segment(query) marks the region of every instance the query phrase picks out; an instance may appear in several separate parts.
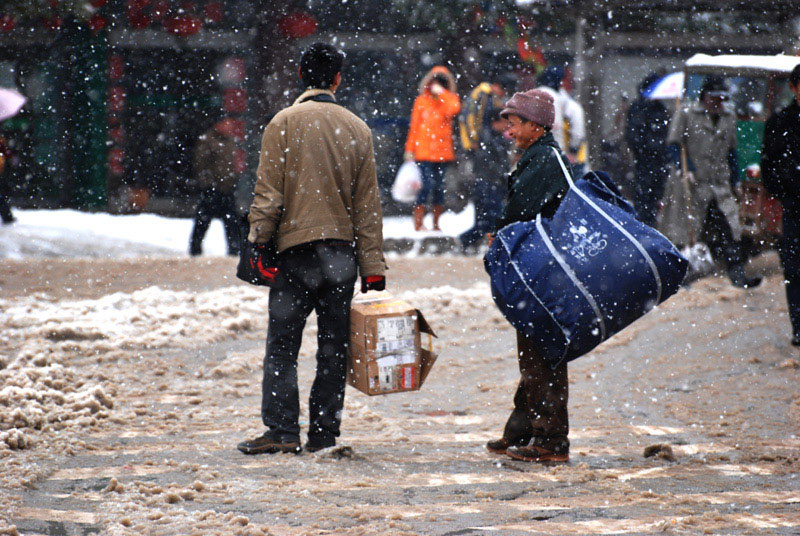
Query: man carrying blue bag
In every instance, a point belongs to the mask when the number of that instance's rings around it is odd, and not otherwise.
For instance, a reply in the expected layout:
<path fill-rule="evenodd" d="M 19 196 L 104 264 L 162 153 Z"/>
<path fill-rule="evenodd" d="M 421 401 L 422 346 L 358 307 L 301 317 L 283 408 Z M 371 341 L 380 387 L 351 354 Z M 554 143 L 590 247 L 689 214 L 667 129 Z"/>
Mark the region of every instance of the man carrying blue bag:
<path fill-rule="evenodd" d="M 498 230 L 484 262 L 491 279 L 492 295 L 501 312 L 516 330 L 521 378 L 514 400 L 514 409 L 505 426 L 503 437 L 486 444 L 491 452 L 504 453 L 514 459 L 531 462 L 565 462 L 569 460 L 567 362 L 584 355 L 678 291 L 689 264 L 662 234 L 637 220 L 635 212 L 605 173 L 588 173 L 577 182 L 549 130 L 554 116 L 552 97 L 537 90 L 515 94 L 501 113 L 509 119 L 509 132 L 523 153 L 509 177 L 509 201 L 498 223 Z"/>
<path fill-rule="evenodd" d="M 514 409 L 506 424 L 502 438 L 487 442 L 488 451 L 500 454 L 504 453 L 517 460 L 536 462 L 565 462 L 569 460 L 569 429 L 567 408 L 568 396 L 567 366 L 566 361 L 553 370 L 540 354 L 530 339 L 518 330 L 517 343 L 521 379 L 514 398 Z M 509 176 L 509 199 L 496 226 L 498 230 L 514 222 L 534 220 L 538 214 L 552 216 L 569 187 L 554 151 L 560 151 L 551 131 L 555 116 L 554 100 L 550 94 L 537 89 L 515 94 L 507 103 L 500 115 L 509 121 L 509 132 L 519 150 L 524 151 Z"/>

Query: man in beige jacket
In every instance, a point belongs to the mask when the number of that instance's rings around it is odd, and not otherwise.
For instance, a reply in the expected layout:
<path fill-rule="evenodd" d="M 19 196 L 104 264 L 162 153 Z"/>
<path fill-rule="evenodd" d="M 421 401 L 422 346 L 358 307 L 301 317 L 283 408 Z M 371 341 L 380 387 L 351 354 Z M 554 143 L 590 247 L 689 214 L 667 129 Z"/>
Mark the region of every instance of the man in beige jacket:
<path fill-rule="evenodd" d="M 302 55 L 299 74 L 306 90 L 292 105 L 278 113 L 264 129 L 255 195 L 249 214 L 250 229 L 249 240 L 266 251 L 266 243 L 274 239 L 278 254 L 276 265 L 267 269 L 274 279 L 270 290 L 267 347 L 263 372 L 261 416 L 268 430 L 261 436 L 237 445 L 244 454 L 300 452 L 299 403 L 296 365 L 305 321 L 312 310 L 316 310 L 318 318 L 317 374 L 310 393 L 307 451 L 314 451 L 333 446 L 339 435 L 345 388 L 350 305 L 358 271 L 362 277 L 362 291 L 385 289 L 385 265 L 382 249 L 382 219 L 371 131 L 363 121 L 336 103 L 333 95 L 341 82 L 343 54 L 330 45 L 316 43 Z"/>

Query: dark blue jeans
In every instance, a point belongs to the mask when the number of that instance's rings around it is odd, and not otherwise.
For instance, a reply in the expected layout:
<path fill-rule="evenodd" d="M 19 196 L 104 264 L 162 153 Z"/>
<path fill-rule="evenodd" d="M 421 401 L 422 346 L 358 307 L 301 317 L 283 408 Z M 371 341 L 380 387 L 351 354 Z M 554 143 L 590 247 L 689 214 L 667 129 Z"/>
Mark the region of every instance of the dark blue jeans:
<path fill-rule="evenodd" d="M 316 376 L 311 389 L 309 405 L 309 436 L 324 442 L 339 436 L 345 389 L 350 306 L 357 274 L 357 265 L 353 245 L 347 242 L 325 241 L 301 245 L 280 254 L 278 260 L 279 274 L 275 285 L 270 289 L 267 346 L 263 369 L 261 417 L 273 438 L 283 441 L 299 441 L 299 399 L 297 369 L 297 361 L 306 319 L 313 309 L 317 312 L 318 342 Z"/>
<path fill-rule="evenodd" d="M 783 201 L 783 235 L 780 243 L 779 250 L 784 272 L 788 308 L 794 336 L 800 338 L 800 204 L 792 201 Z"/>
<path fill-rule="evenodd" d="M 443 205 L 444 201 L 444 181 L 447 163 L 419 162 L 418 163 L 422 177 L 422 185 L 418 194 L 415 205 L 425 205 L 430 195 L 432 205 Z"/>

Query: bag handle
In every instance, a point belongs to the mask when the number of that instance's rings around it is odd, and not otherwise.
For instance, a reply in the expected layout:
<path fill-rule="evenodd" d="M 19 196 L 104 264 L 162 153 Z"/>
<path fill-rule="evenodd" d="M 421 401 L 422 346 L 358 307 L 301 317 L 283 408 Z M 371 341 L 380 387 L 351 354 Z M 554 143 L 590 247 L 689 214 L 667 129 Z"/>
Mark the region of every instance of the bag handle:
<path fill-rule="evenodd" d="M 567 169 L 558 149 L 554 147 L 552 149 L 558 160 L 562 170 L 564 174 L 570 189 L 574 189 L 575 185 L 570 172 Z"/>
<path fill-rule="evenodd" d="M 570 187 L 580 197 L 590 206 L 620 232 L 631 242 L 644 258 L 653 275 L 654 281 L 656 288 L 656 304 L 660 303 L 663 289 L 661 278 L 655 263 L 652 258 L 640 242 L 627 230 L 618 222 L 610 216 L 599 206 L 582 192 L 580 189 L 576 188 L 574 183 L 561 157 L 557 148 L 553 147 L 553 151 L 558 159 Z"/>

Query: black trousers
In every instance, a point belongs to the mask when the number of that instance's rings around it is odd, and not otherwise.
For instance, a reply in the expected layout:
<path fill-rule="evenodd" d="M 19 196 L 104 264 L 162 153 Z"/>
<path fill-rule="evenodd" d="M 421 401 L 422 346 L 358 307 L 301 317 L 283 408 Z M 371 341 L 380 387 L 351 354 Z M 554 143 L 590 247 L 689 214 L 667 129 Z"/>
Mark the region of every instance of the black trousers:
<path fill-rule="evenodd" d="M 708 205 L 702 228 L 703 232 L 702 241 L 708 245 L 714 259 L 721 259 L 725 262 L 728 269 L 732 267 L 744 264 L 746 260 L 745 253 L 740 241 L 735 241 L 731 227 L 725 215 L 719 207 L 717 202 L 714 198 Z"/>
<path fill-rule="evenodd" d="M 789 200 L 783 200 L 783 234 L 779 248 L 780 255 L 783 267 L 789 313 L 794 337 L 800 337 L 800 203 Z"/>
<path fill-rule="evenodd" d="M 0 217 L 3 223 L 10 223 L 14 221 L 14 217 L 13 216 L 7 199 L 4 194 L 0 193 Z"/>
<path fill-rule="evenodd" d="M 539 353 L 533 343 L 521 333 L 517 332 L 518 354 L 521 378 L 514 397 L 514 408 L 505 426 L 503 437 L 513 444 L 527 443 L 532 439 L 534 444 L 560 453 L 569 452 L 568 387 L 567 362 L 563 362 L 554 370 Z"/>
<path fill-rule="evenodd" d="M 228 255 L 237 255 L 240 248 L 240 218 L 237 212 L 235 198 L 233 192 L 224 193 L 212 188 L 202 191 L 195 215 L 195 221 L 190 243 L 190 255 L 198 255 L 202 253 L 202 242 L 213 218 L 220 218 L 223 222 L 225 230 Z"/>
<path fill-rule="evenodd" d="M 278 260 L 279 273 L 274 287 L 270 288 L 267 347 L 263 371 L 261 416 L 273 439 L 284 441 L 299 441 L 299 399 L 297 369 L 297 360 L 306 319 L 313 309 L 317 312 L 318 341 L 316 376 L 311 389 L 309 404 L 309 436 L 325 441 L 339 436 L 345 389 L 350 306 L 357 274 L 355 250 L 351 242 L 325 241 L 301 245 L 280 254 Z"/>
<path fill-rule="evenodd" d="M 634 202 L 638 218 L 647 225 L 655 227 L 659 207 L 659 203 L 664 193 L 668 173 L 668 169 L 665 163 L 650 160 L 645 158 L 635 160 L 636 181 L 635 186 L 635 198 Z"/>

